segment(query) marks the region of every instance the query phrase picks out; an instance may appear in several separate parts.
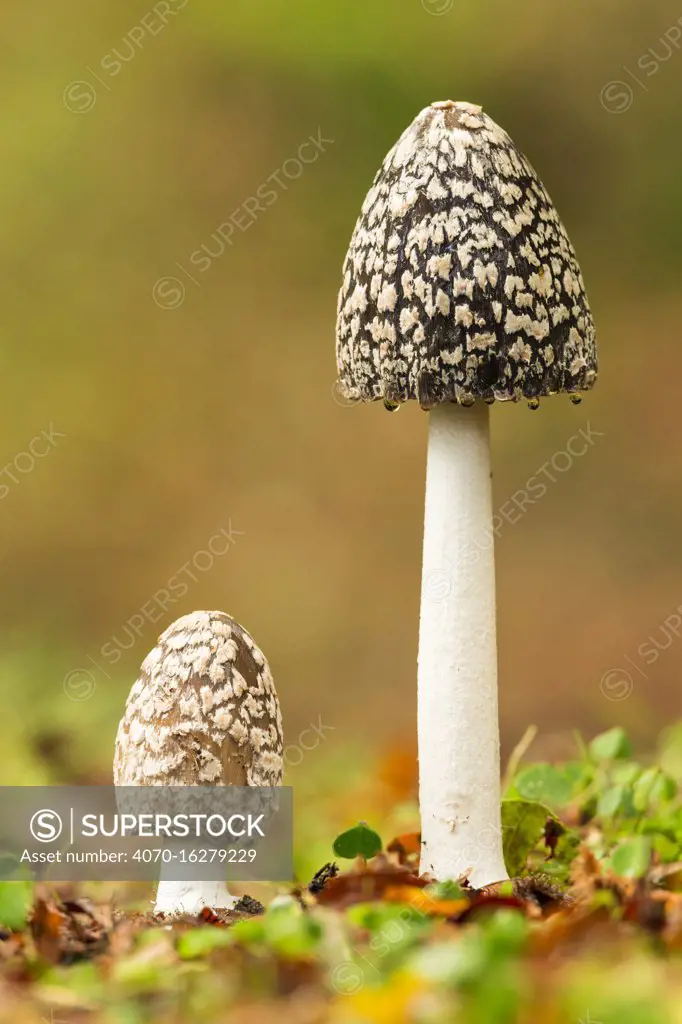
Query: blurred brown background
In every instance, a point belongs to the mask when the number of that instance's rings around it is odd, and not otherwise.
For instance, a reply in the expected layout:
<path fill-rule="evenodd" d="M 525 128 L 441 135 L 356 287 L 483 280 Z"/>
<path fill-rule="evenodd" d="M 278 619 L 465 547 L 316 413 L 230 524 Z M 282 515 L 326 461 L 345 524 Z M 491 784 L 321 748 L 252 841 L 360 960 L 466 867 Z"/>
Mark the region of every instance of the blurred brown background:
<path fill-rule="evenodd" d="M 643 745 L 678 712 L 682 625 L 670 618 L 682 601 L 682 555 L 677 533 L 682 505 L 680 294 L 682 8 L 663 0 L 601 0 L 591 3 L 353 0 L 175 0 L 94 5 L 81 0 L 54 5 L 28 0 L 3 11 L 0 71 L 4 354 L 1 448 L 3 783 L 107 777 L 117 719 L 140 662 L 168 621 L 193 608 L 223 608 L 249 627 L 272 663 L 291 743 L 320 716 L 334 749 L 412 738 L 415 727 L 415 688 L 426 417 L 418 408 L 344 407 L 333 392 L 335 304 L 343 256 L 364 195 L 384 154 L 420 109 L 437 98 L 480 102 L 525 151 L 549 188 L 578 251 L 599 330 L 601 371 L 598 387 L 578 408 L 557 397 L 532 414 L 524 407 L 493 409 L 495 502 L 500 507 L 588 423 L 598 438 L 498 540 L 499 624 L 503 738 L 507 750 L 532 720 L 547 734 L 625 724 Z M 216 532 L 233 529 L 233 540 L 223 556 L 200 555 Z M 294 160 L 309 137 L 325 140 L 298 177 Z M 173 579 L 177 589 L 163 613 L 153 599 Z M 235 214 L 229 245 L 211 237 Z M 216 255 L 202 271 L 195 255 L 204 244 Z M 263 208 L 250 216 L 245 201 L 260 195 Z"/>

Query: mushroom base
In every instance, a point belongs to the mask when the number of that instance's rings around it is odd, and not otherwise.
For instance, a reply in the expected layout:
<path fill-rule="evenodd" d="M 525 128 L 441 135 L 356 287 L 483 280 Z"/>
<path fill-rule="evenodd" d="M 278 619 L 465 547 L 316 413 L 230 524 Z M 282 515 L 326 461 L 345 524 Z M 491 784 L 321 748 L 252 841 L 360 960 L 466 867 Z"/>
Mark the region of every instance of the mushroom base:
<path fill-rule="evenodd" d="M 159 883 L 154 909 L 154 913 L 162 913 L 167 916 L 188 915 L 198 915 L 204 908 L 217 909 L 232 909 L 238 898 L 230 894 L 224 882 L 206 881 L 197 882 L 164 880 L 163 877 Z"/>

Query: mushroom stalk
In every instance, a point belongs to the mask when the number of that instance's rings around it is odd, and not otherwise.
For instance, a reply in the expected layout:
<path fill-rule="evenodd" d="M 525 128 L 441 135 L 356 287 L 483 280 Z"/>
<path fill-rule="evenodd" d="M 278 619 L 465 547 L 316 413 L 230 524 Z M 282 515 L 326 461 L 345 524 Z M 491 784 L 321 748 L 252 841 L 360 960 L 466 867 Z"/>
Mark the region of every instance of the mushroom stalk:
<path fill-rule="evenodd" d="M 502 852 L 494 559 L 489 421 L 488 406 L 479 400 L 469 409 L 452 402 L 438 405 L 429 412 L 429 428 L 418 671 L 418 727 L 422 844 L 421 871 L 442 880 L 467 876 L 472 885 L 478 887 L 507 878 Z"/>

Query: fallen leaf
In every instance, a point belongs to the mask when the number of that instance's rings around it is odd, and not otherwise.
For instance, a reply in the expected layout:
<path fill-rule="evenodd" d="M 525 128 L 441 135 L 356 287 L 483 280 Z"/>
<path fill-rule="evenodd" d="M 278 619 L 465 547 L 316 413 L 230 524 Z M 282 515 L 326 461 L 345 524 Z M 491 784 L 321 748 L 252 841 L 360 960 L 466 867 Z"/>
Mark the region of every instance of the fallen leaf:
<path fill-rule="evenodd" d="M 86 898 L 60 903 L 48 896 L 39 896 L 35 902 L 31 920 L 31 931 L 38 953 L 50 963 L 70 963 L 94 956 L 106 950 L 113 925 L 112 911 L 109 907 L 96 905 Z"/>
<path fill-rule="evenodd" d="M 429 879 L 417 875 L 408 869 L 390 864 L 385 857 L 378 858 L 364 870 L 354 870 L 331 878 L 317 897 L 318 904 L 329 906 L 346 907 L 358 903 L 383 899 L 386 889 L 399 885 L 419 889 L 425 888 L 429 883 Z"/>
<path fill-rule="evenodd" d="M 421 833 L 407 833 L 394 838 L 387 847 L 387 852 L 396 855 L 400 864 L 406 864 L 410 859 L 419 858 L 421 854 Z"/>

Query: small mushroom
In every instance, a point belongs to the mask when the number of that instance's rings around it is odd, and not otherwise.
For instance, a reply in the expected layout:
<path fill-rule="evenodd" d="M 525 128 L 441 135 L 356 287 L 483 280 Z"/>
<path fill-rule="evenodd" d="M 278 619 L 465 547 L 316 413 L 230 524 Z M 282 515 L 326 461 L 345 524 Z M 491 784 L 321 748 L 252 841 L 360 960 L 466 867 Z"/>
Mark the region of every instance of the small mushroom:
<path fill-rule="evenodd" d="M 337 338 L 338 389 L 349 400 L 382 401 L 391 412 L 410 399 L 429 412 L 429 426 L 418 681 L 418 701 L 422 870 L 442 879 L 466 875 L 478 887 L 506 877 L 501 840 L 494 562 L 488 404 L 524 398 L 536 409 L 542 397 L 566 391 L 575 401 L 596 382 L 597 364 L 594 326 L 575 253 L 551 200 L 535 172 L 504 131 L 476 105 L 445 100 L 422 110 L 387 156 L 365 200 L 346 258 L 338 309 Z"/>
<path fill-rule="evenodd" d="M 218 611 L 198 611 L 179 618 L 167 628 L 142 664 L 140 676 L 131 689 L 117 733 L 114 762 L 115 786 L 281 786 L 283 769 L 283 739 L 281 713 L 268 662 L 247 631 L 228 615 Z M 223 882 L 182 882 L 161 879 L 154 910 L 167 914 L 196 913 L 203 907 L 230 908 L 236 901 Z"/>

